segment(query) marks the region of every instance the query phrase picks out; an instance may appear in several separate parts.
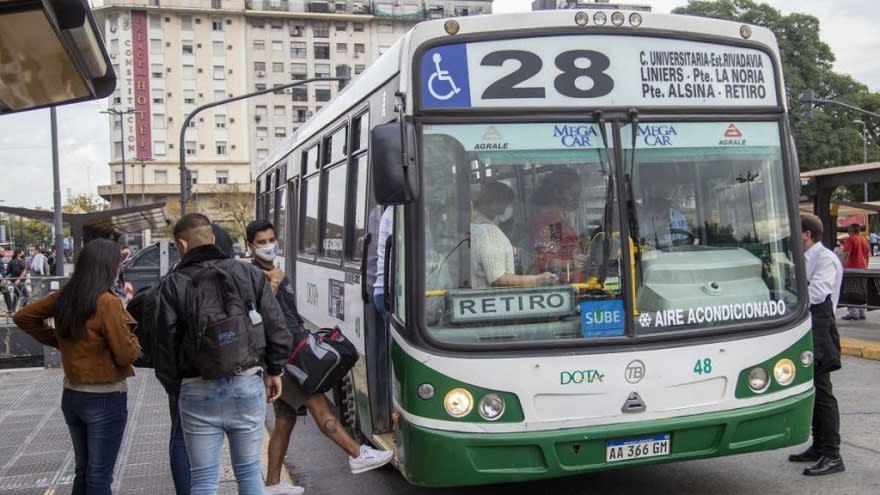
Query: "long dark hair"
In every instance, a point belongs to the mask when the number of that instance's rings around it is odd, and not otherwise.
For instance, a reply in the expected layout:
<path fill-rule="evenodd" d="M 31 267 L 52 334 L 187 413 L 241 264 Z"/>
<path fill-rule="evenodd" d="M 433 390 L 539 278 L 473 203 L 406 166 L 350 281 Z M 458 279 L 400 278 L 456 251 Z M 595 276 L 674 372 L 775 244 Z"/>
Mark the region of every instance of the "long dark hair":
<path fill-rule="evenodd" d="M 58 337 L 80 339 L 86 335 L 85 322 L 95 313 L 99 296 L 103 293 L 110 291 L 117 278 L 121 256 L 119 245 L 107 239 L 98 239 L 87 243 L 77 259 L 73 275 L 67 284 L 62 288 L 54 307 L 56 330 Z"/>

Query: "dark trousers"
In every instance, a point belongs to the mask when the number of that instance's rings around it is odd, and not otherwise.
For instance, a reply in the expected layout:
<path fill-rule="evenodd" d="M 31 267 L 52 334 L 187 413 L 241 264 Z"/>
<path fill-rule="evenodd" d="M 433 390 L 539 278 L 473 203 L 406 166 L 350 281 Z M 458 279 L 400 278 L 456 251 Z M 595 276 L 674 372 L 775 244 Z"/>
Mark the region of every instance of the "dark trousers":
<path fill-rule="evenodd" d="M 127 419 L 127 392 L 101 393 L 88 393 L 64 389 L 62 396 L 62 411 L 71 436 L 75 457 L 75 477 L 72 491 L 72 495 L 110 495 L 114 469 L 121 443 Z"/>
<path fill-rule="evenodd" d="M 812 423 L 813 445 L 824 455 L 835 456 L 839 455 L 840 436 L 839 431 L 840 425 L 838 403 L 833 393 L 830 372 L 817 372 L 814 377 L 815 399 Z"/>
<path fill-rule="evenodd" d="M 169 395 L 169 409 L 171 416 L 171 432 L 169 442 L 169 453 L 170 465 L 175 488 L 176 495 L 190 495 L 191 482 L 190 465 L 185 444 L 179 409 L 177 403 L 177 398 Z"/>

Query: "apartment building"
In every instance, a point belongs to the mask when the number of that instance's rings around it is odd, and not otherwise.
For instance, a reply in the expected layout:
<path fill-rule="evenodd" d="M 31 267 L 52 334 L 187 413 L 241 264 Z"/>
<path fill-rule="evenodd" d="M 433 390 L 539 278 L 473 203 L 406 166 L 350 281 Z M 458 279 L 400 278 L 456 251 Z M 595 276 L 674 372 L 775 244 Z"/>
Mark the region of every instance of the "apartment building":
<path fill-rule="evenodd" d="M 335 75 L 338 68 L 347 65 L 353 75 L 360 73 L 415 23 L 427 19 L 490 13 L 492 0 L 330 0 L 106 0 L 94 9 L 104 29 L 104 36 L 118 79 L 118 88 L 109 101 L 112 184 L 99 186 L 99 194 L 115 207 L 122 207 L 124 194 L 129 206 L 167 201 L 173 217 L 181 184 L 179 172 L 180 125 L 195 108 L 206 103 L 307 78 Z M 253 198 L 251 167 L 337 94 L 336 83 L 318 83 L 280 91 L 205 110 L 190 122 L 183 145 L 192 184 L 194 208 L 218 220 L 232 222 L 230 209 L 246 195 Z"/>

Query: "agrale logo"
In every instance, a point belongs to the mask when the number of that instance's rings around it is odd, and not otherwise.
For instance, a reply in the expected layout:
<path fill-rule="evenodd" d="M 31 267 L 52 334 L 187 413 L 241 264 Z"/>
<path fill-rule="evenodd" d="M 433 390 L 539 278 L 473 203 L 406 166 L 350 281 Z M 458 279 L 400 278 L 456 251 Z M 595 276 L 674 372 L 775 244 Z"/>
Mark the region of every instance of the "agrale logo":
<path fill-rule="evenodd" d="M 574 371 L 564 371 L 560 372 L 560 385 L 591 383 L 602 383 L 605 376 L 597 370 L 576 370 Z"/>
<path fill-rule="evenodd" d="M 739 145 L 741 146 L 746 144 L 746 139 L 743 138 L 743 133 L 739 130 L 735 124 L 731 123 L 724 132 L 723 137 L 719 142 L 718 145 Z"/>
<path fill-rule="evenodd" d="M 509 148 L 509 143 L 504 140 L 504 136 L 493 126 L 489 126 L 482 136 L 483 141 L 496 141 L 494 142 L 484 142 L 475 144 L 474 150 L 505 150 Z"/>

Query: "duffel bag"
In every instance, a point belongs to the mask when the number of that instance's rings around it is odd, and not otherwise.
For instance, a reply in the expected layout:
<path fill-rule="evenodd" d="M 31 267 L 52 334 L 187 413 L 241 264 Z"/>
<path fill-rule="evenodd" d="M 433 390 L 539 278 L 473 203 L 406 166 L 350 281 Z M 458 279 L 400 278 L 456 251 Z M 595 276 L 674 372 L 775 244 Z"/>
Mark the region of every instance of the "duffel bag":
<path fill-rule="evenodd" d="M 358 354 L 353 344 L 348 340 L 338 326 L 331 329 L 323 328 L 317 331 L 304 333 L 303 337 L 296 342 L 285 367 L 286 371 L 298 382 L 304 394 L 309 395 L 326 392 L 338 384 L 350 370 L 358 359 Z"/>

